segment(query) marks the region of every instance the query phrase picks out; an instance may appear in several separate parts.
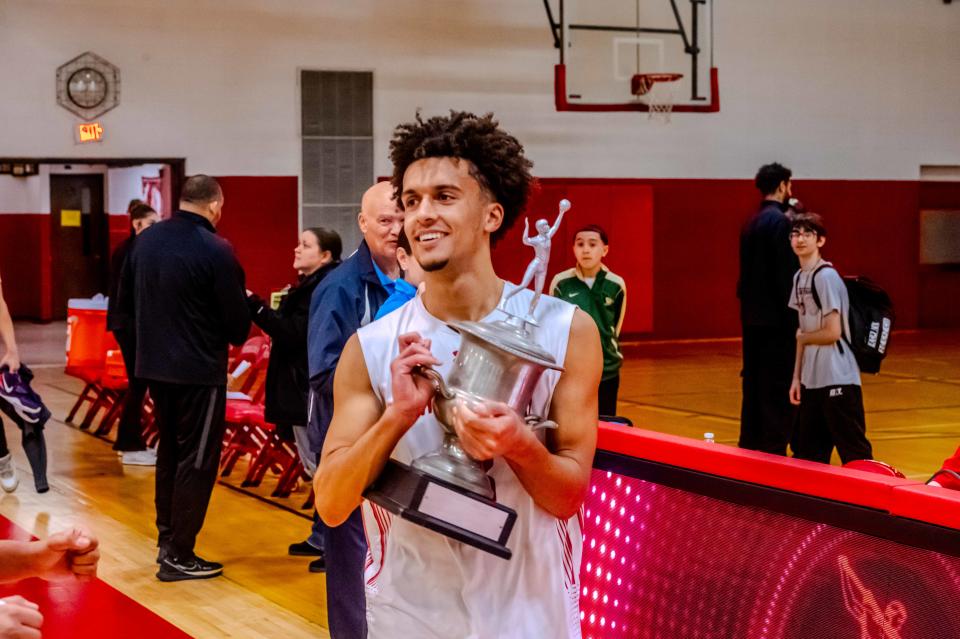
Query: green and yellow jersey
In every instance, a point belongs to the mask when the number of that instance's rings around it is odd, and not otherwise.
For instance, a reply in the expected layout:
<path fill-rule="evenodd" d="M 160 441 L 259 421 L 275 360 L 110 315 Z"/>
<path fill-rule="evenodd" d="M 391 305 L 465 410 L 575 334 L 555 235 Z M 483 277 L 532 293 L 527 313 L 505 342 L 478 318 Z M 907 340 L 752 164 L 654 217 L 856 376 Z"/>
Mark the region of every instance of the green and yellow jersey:
<path fill-rule="evenodd" d="M 619 336 L 626 308 L 626 287 L 623 278 L 609 271 L 606 266 L 602 266 L 592 282 L 588 282 L 577 266 L 557 274 L 552 281 L 549 290 L 549 294 L 576 305 L 592 317 L 599 330 L 604 355 L 603 380 L 617 376 L 622 365 L 623 356 L 620 350 Z"/>

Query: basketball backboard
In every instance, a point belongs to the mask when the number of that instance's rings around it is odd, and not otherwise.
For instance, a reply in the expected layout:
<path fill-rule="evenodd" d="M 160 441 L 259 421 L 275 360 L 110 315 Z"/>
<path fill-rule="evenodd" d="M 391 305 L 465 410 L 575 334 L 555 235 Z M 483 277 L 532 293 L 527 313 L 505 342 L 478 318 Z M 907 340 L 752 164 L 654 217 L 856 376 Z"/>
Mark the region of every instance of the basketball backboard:
<path fill-rule="evenodd" d="M 719 110 L 719 84 L 714 54 L 713 21 L 715 0 L 543 0 L 559 56 L 559 63 L 555 69 L 556 108 L 563 111 L 650 111 L 650 106 L 644 96 L 635 95 L 637 77 L 649 74 L 683 74 L 673 86 L 674 112 L 715 112 Z"/>

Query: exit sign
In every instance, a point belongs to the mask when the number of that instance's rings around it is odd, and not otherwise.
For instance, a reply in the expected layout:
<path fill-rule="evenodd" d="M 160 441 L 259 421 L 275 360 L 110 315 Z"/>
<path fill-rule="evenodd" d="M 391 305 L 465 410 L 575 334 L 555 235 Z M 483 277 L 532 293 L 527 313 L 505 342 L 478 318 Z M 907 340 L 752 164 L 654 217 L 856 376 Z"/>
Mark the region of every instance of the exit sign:
<path fill-rule="evenodd" d="M 104 130 L 102 126 L 98 121 L 93 123 L 84 123 L 76 125 L 76 137 L 78 142 L 81 143 L 98 142 L 102 140 Z"/>

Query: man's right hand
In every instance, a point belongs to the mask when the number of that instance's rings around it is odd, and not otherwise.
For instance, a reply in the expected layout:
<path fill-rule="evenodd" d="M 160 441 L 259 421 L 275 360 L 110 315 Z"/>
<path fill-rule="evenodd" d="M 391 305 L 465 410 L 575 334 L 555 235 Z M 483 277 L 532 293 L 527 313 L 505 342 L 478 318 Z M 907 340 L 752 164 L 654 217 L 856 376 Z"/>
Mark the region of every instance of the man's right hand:
<path fill-rule="evenodd" d="M 424 339 L 417 333 L 407 333 L 399 337 L 399 355 L 391 364 L 391 371 L 393 400 L 389 408 L 405 421 L 411 424 L 423 414 L 433 397 L 434 389 L 430 382 L 424 377 L 413 372 L 417 366 L 428 367 L 441 364 L 430 352 L 431 343 L 429 339 Z"/>
<path fill-rule="evenodd" d="M 0 599 L 0 639 L 37 639 L 41 637 L 40 629 L 44 620 L 38 605 L 19 596 L 12 596 Z"/>

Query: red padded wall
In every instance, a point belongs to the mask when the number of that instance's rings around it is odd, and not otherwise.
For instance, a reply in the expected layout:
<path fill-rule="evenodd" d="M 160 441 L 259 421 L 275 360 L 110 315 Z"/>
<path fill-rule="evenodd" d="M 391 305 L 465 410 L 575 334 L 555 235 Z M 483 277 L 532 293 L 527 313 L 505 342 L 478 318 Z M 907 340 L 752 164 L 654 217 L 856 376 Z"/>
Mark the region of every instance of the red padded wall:
<path fill-rule="evenodd" d="M 245 271 L 247 287 L 265 297 L 272 291 L 280 289 L 296 280 L 296 273 L 292 268 L 293 250 L 297 243 L 298 221 L 298 179 L 294 176 L 265 177 L 261 176 L 226 176 L 217 178 L 223 188 L 225 200 L 223 215 L 217 231 L 232 243 L 238 258 Z"/>
<path fill-rule="evenodd" d="M 626 245 L 634 255 L 652 251 L 653 290 L 652 303 L 652 332 L 633 316 L 638 306 L 632 298 L 624 333 L 645 333 L 658 338 L 722 337 L 739 335 L 739 309 L 735 294 L 738 271 L 737 247 L 740 227 L 756 210 L 760 198 L 751 180 L 617 179 L 544 179 L 541 199 L 553 200 L 589 185 L 603 196 L 598 201 L 617 229 L 611 233 L 611 256 Z M 869 275 L 889 291 L 897 308 L 898 328 L 915 328 L 918 324 L 918 267 L 917 262 L 919 182 L 901 181 L 796 180 L 793 191 L 809 209 L 824 214 L 830 234 L 825 254 L 844 273 Z M 643 239 L 643 229 L 633 225 L 643 187 L 652 188 L 653 218 L 652 248 Z M 503 250 L 496 252 L 497 268 L 508 277 L 519 277 L 528 257 L 524 252 Z M 622 272 L 630 291 L 645 280 L 645 273 L 627 269 Z M 555 251 L 549 275 L 569 266 L 569 252 L 557 263 L 564 251 Z M 510 236 L 504 243 L 514 247 L 520 235 Z M 551 212 L 554 205 L 533 210 Z"/>
<path fill-rule="evenodd" d="M 12 313 L 17 316 L 40 318 L 45 316 L 45 310 L 49 305 L 49 290 L 51 285 L 49 277 L 49 214 L 8 214 L 0 214 L 0 276 L 3 280 L 4 297 Z"/>
<path fill-rule="evenodd" d="M 535 221 L 542 218 L 553 224 L 557 216 L 559 200 L 568 198 L 573 205 L 552 241 L 551 257 L 545 287 L 546 292 L 554 275 L 575 265 L 572 249 L 575 231 L 588 224 L 598 224 L 605 229 L 610 239 L 610 252 L 604 261 L 611 270 L 627 279 L 627 312 L 622 330 L 627 333 L 646 333 L 653 330 L 653 283 L 654 237 L 653 188 L 635 183 L 620 184 L 615 188 L 589 180 L 542 179 L 532 198 L 528 210 L 532 236 Z M 532 249 L 521 244 L 524 220 L 520 218 L 494 248 L 493 259 L 499 276 L 519 283 L 533 255 Z"/>
<path fill-rule="evenodd" d="M 738 305 L 735 296 L 739 226 L 755 211 L 759 198 L 750 180 L 546 178 L 531 203 L 531 218 L 555 218 L 557 200 L 566 196 L 575 204 L 556 239 L 547 278 L 572 265 L 571 234 L 582 224 L 595 221 L 607 227 L 611 238 L 610 267 L 628 280 L 628 308 L 624 332 L 662 338 L 722 337 L 739 335 Z M 960 184 L 905 181 L 796 180 L 794 192 L 811 209 L 824 214 L 830 233 L 825 253 L 843 272 L 869 275 L 889 291 L 897 307 L 898 329 L 922 326 L 919 309 L 931 300 L 952 300 L 960 296 L 960 279 L 953 271 L 925 279 L 918 263 L 918 210 L 922 207 L 954 207 L 960 200 Z M 248 286 L 262 295 L 293 281 L 292 256 L 298 225 L 298 188 L 296 176 L 219 177 L 226 193 L 226 207 L 220 230 L 234 245 L 247 274 Z M 48 216 L 0 214 L 0 272 L 8 279 L 6 295 L 15 314 L 22 317 L 48 317 L 50 276 Z M 518 281 L 531 256 L 521 246 L 522 219 L 493 251 L 498 273 Z M 123 236 L 124 219 L 111 219 L 112 243 Z"/>

